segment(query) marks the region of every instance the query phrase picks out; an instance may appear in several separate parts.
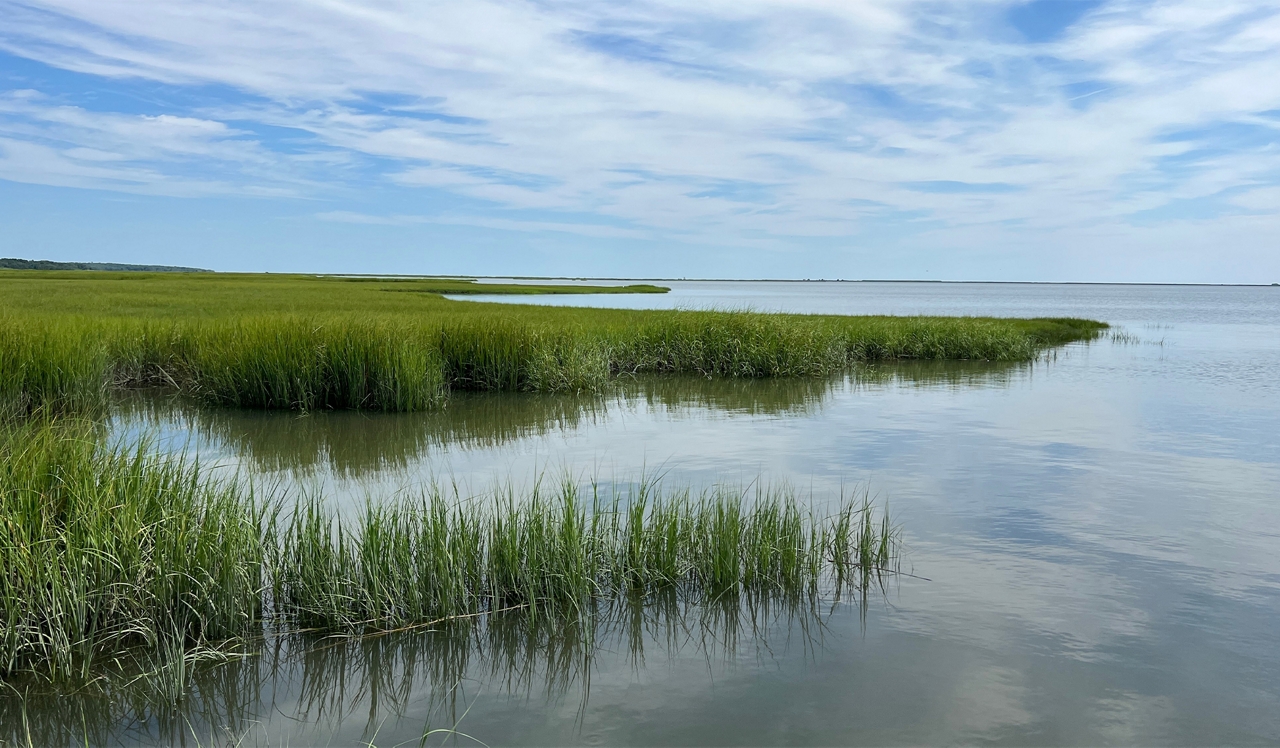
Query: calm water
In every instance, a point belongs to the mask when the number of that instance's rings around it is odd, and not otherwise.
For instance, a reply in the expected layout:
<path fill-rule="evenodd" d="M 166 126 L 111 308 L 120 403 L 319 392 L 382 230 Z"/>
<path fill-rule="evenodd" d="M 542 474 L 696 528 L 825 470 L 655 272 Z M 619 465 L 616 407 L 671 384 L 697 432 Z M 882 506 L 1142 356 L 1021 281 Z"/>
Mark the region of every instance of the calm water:
<path fill-rule="evenodd" d="M 641 380 L 605 397 L 458 396 L 443 413 L 402 415 L 200 412 L 152 401 L 123 404 L 114 424 L 124 434 L 161 426 L 164 444 L 295 487 L 324 489 L 343 505 L 443 478 L 478 491 L 495 481 L 527 482 L 541 472 L 618 484 L 659 473 L 676 484 L 789 482 L 821 501 L 857 486 L 888 502 L 905 531 L 911 577 L 865 605 L 827 600 L 814 608 L 767 605 L 730 610 L 655 609 L 604 614 L 594 631 L 536 631 L 495 622 L 465 636 L 427 633 L 317 649 L 288 640 L 243 663 L 208 670 L 180 710 L 101 705 L 99 740 L 171 742 L 226 730 L 250 744 L 415 744 L 426 728 L 453 727 L 490 745 L 521 744 L 1256 744 L 1280 740 L 1280 288 L 762 282 L 677 284 L 667 296 L 539 298 L 538 303 L 649 307 L 747 307 L 798 312 L 1092 317 L 1122 326 L 1132 339 L 1071 346 L 1029 367 L 968 364 L 875 366 L 832 381 Z"/>

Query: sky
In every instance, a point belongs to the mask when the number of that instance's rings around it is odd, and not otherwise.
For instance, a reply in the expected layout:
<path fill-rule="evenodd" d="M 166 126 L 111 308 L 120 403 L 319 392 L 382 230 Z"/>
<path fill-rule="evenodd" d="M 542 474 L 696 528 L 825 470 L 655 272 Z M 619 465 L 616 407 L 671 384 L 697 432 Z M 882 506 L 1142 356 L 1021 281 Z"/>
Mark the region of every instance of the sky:
<path fill-rule="evenodd" d="M 529 2 L 373 0 L 0 0 L 0 255 L 38 259 L 190 265 L 218 270 L 690 278 L 799 278 L 1280 283 L 1280 0 L 954 0 L 618 0 Z"/>

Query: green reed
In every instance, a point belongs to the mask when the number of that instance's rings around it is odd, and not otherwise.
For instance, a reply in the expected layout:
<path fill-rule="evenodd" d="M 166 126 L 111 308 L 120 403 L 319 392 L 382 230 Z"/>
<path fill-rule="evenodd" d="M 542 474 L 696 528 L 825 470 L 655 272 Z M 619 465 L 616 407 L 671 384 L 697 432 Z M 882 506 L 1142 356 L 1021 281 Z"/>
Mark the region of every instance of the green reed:
<path fill-rule="evenodd" d="M 788 489 L 760 489 L 746 495 L 720 488 L 695 495 L 688 490 L 665 492 L 649 483 L 607 500 L 597 488 L 585 497 L 574 482 L 564 482 L 550 491 L 540 485 L 519 499 L 510 488 L 467 501 L 436 488 L 421 497 L 365 506 L 357 519 L 349 521 L 325 512 L 319 499 L 304 501 L 294 511 L 273 557 L 273 599 L 278 616 L 304 627 L 326 629 L 395 629 L 517 607 L 535 615 L 578 615 L 597 599 L 646 597 L 672 591 L 687 601 L 704 602 L 747 593 L 786 595 L 817 592 L 825 583 L 837 590 L 879 584 L 896 571 L 900 532 L 866 500 L 844 501 L 829 515 L 816 515 Z"/>
<path fill-rule="evenodd" d="M 0 319 L 0 419 L 25 415 L 36 410 L 82 411 L 99 406 L 108 387 L 109 353 L 91 326 L 59 320 L 35 322 L 30 320 Z"/>
<path fill-rule="evenodd" d="M 440 357 L 439 334 L 427 328 L 387 325 L 372 319 L 346 320 L 340 324 L 294 318 L 239 320 L 174 329 L 175 343 L 171 356 L 178 380 L 198 396 L 214 404 L 236 407 L 309 410 L 322 409 L 365 409 L 399 411 L 424 410 L 440 403 L 444 394 L 443 366 Z"/>
<path fill-rule="evenodd" d="M 873 318 L 759 314 L 747 312 L 627 312 L 605 309 L 586 317 L 581 310 L 527 311 L 519 307 L 476 304 L 483 312 L 454 313 L 452 306 L 416 316 L 354 314 L 242 316 L 211 319 L 141 319 L 0 315 L 0 403 L 9 411 L 23 412 L 40 407 L 73 410 L 100 403 L 110 387 L 163 386 L 183 390 L 211 404 L 235 407 L 310 410 L 321 409 L 424 410 L 442 406 L 450 390 L 488 390 L 538 392 L 597 392 L 619 375 L 684 373 L 728 377 L 826 377 L 863 361 L 922 359 L 1031 360 L 1049 346 L 1097 336 L 1100 325 L 1078 320 L 1002 320 L 967 318 Z"/>
<path fill-rule="evenodd" d="M 212 404 L 250 408 L 423 410 L 442 406 L 450 390 L 496 390 L 534 392 L 597 392 L 613 377 L 644 372 L 736 377 L 829 376 L 861 361 L 962 359 L 996 361 L 1030 361 L 1049 347 L 1097 337 L 1106 326 L 1089 320 L 950 317 L 859 317 L 755 313 L 743 311 L 655 311 L 528 306 L 452 301 L 440 293 L 544 293 L 593 290 L 578 286 L 500 286 L 445 279 L 363 278 L 208 273 L 194 274 L 0 271 L 0 408 L 19 413 L 38 408 L 79 411 L 100 403 L 109 388 L 158 385 L 183 390 Z M 662 291 L 640 286 L 615 291 Z"/>
<path fill-rule="evenodd" d="M 508 486 L 474 498 L 436 486 L 421 495 L 368 503 L 351 518 L 329 511 L 322 497 L 305 497 L 285 511 L 281 502 L 261 500 L 245 483 L 210 477 L 208 468 L 176 456 L 153 453 L 146 443 L 129 449 L 105 445 L 92 423 L 36 418 L 0 427 L 0 678 L 33 676 L 60 681 L 87 681 L 101 672 L 172 660 L 170 666 L 153 668 L 167 693 L 184 677 L 187 652 L 211 657 L 228 641 L 262 634 L 265 624 L 285 630 L 387 631 L 519 608 L 534 618 L 581 619 L 600 601 L 673 595 L 692 603 L 730 600 L 739 595 L 792 596 L 880 584 L 895 571 L 900 532 L 866 500 L 845 502 L 822 516 L 785 487 L 747 492 L 667 490 L 648 482 L 623 491 L 584 490 L 573 480 L 520 492 Z"/>
<path fill-rule="evenodd" d="M 0 674 L 32 670 L 57 678 L 86 678 L 100 661 L 132 646 L 162 647 L 167 639 L 191 642 L 222 639 L 239 634 L 261 615 L 262 511 L 245 485 L 207 479 L 196 464 L 149 453 L 146 443 L 129 450 L 105 447 L 91 424 L 37 420 L 0 427 L 0 642 Z"/>

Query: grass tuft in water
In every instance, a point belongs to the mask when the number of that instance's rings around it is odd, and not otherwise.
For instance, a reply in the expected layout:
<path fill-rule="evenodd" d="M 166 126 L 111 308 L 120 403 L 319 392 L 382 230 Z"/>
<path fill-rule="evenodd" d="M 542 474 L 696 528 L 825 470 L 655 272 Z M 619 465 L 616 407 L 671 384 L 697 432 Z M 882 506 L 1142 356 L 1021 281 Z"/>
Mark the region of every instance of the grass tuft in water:
<path fill-rule="evenodd" d="M 575 616 L 599 599 L 643 598 L 672 591 L 686 602 L 704 602 L 742 594 L 791 595 L 814 592 L 824 583 L 839 589 L 880 584 L 895 571 L 901 532 L 866 499 L 843 501 L 831 515 L 817 516 L 788 489 L 758 489 L 749 495 L 721 488 L 694 494 L 688 490 L 668 492 L 645 482 L 623 496 L 605 500 L 598 489 L 586 498 L 574 482 L 564 482 L 550 492 L 539 486 L 522 498 L 509 489 L 466 501 L 436 489 L 421 498 L 367 505 L 353 522 L 325 512 L 319 499 L 305 501 L 294 511 L 273 557 L 273 595 L 278 615 L 303 628 L 390 630 L 519 607 L 534 615 Z"/>
<path fill-rule="evenodd" d="M 262 510 L 245 485 L 209 480 L 198 466 L 173 457 L 152 455 L 147 444 L 128 450 L 105 447 L 90 423 L 40 420 L 4 425 L 0 440 L 0 580 L 0 674 L 32 670 L 54 679 L 87 680 L 100 663 L 134 646 L 156 650 L 180 641 L 185 645 L 237 636 L 261 616 Z"/>
<path fill-rule="evenodd" d="M 329 512 L 322 497 L 303 498 L 285 515 L 279 502 L 260 500 L 247 484 L 210 478 L 207 468 L 174 455 L 154 454 L 147 443 L 128 449 L 106 445 L 90 422 L 36 419 L 0 427 L 0 678 L 31 676 L 54 681 L 89 682 L 103 671 L 142 671 L 160 694 L 178 694 L 190 663 L 215 656 L 238 638 L 262 635 L 264 626 L 357 633 L 396 630 L 518 609 L 535 619 L 578 620 L 602 601 L 671 595 L 691 603 L 732 600 L 738 595 L 791 596 L 881 584 L 895 569 L 900 532 L 866 500 L 842 502 L 830 515 L 817 515 L 789 489 L 666 491 L 649 482 L 624 492 L 584 491 L 572 480 L 522 493 L 509 486 L 472 499 L 436 486 L 420 496 L 368 503 L 351 519 Z"/>

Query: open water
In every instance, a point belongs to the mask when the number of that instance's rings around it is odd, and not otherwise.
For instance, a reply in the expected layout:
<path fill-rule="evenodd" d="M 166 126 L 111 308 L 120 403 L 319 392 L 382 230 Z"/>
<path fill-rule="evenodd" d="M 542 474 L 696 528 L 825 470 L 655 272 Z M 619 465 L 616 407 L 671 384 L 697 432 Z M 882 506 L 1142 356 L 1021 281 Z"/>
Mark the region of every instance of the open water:
<path fill-rule="evenodd" d="M 525 483 L 540 475 L 624 485 L 646 474 L 676 485 L 788 483 L 819 502 L 859 489 L 888 502 L 908 545 L 903 576 L 883 595 L 799 607 L 767 603 L 712 610 L 665 606 L 603 614 L 594 630 L 538 630 L 495 622 L 464 636 L 423 632 L 322 648 L 287 639 L 242 662 L 201 671 L 192 694 L 179 708 L 81 706 L 97 719 L 95 740 L 133 742 L 416 745 L 426 731 L 427 743 L 544 744 L 634 745 L 1033 744 L 1277 744 L 1280 729 L 1280 288 L 906 283 L 680 282 L 665 296 L 537 297 L 518 302 L 655 308 L 706 307 L 856 314 L 949 314 L 1087 317 L 1111 322 L 1124 336 L 1064 348 L 1034 365 L 912 364 L 867 367 L 830 381 L 638 380 L 605 397 L 459 396 L 441 413 L 403 415 L 254 413 L 192 410 L 153 401 L 122 406 L 113 425 L 123 435 L 161 428 L 162 442 L 296 490 L 322 490 L 344 505 L 443 479 L 477 491 L 495 482 Z M 73 709 L 32 703 L 34 721 L 51 729 Z"/>

